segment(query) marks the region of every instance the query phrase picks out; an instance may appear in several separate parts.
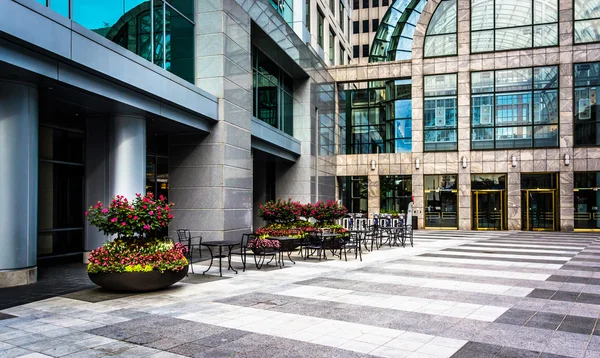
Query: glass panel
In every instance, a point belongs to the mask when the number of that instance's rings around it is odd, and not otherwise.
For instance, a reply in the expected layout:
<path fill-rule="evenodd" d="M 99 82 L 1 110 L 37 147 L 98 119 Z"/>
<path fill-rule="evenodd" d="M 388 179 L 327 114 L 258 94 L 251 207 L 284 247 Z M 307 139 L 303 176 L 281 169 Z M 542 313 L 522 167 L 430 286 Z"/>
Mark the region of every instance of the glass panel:
<path fill-rule="evenodd" d="M 445 34 L 455 32 L 457 31 L 457 0 L 441 1 L 433 14 L 428 26 L 427 31 L 427 35 Z"/>
<path fill-rule="evenodd" d="M 558 66 L 551 66 L 547 67 L 538 67 L 534 68 L 534 88 L 539 89 L 558 88 L 558 76 L 559 72 L 558 70 Z"/>
<path fill-rule="evenodd" d="M 194 70 L 194 25 L 175 11 L 167 7 L 166 17 L 167 15 L 166 39 L 167 61 L 164 68 L 181 78 L 193 84 L 195 79 Z M 193 3 L 180 1 L 182 3 L 189 4 L 193 11 Z M 193 19 L 193 12 L 187 9 Z M 179 8 L 180 11 L 184 11 L 184 8 Z"/>
<path fill-rule="evenodd" d="M 534 92 L 534 106 L 533 111 L 534 119 L 534 123 L 558 123 L 559 114 L 558 101 L 558 90 L 549 90 L 547 91 L 538 91 Z"/>
<path fill-rule="evenodd" d="M 534 147 L 558 147 L 558 125 L 547 125 L 545 126 L 534 126 Z"/>
<path fill-rule="evenodd" d="M 558 21 L 558 0 L 534 0 L 534 23 L 537 24 L 549 23 Z"/>
<path fill-rule="evenodd" d="M 62 15 L 68 18 L 69 18 L 69 0 L 52 0 L 50 4 L 52 9 Z M 38 1 L 45 4 L 45 1 Z"/>
<path fill-rule="evenodd" d="M 600 122 L 575 122 L 575 136 L 574 141 L 576 145 L 581 146 L 600 146 Z"/>
<path fill-rule="evenodd" d="M 382 213 L 402 213 L 406 211 L 409 203 L 412 202 L 412 176 L 408 175 L 397 175 L 393 176 L 380 176 L 381 190 L 381 194 L 380 209 Z"/>
<path fill-rule="evenodd" d="M 438 98 L 434 99 L 425 99 L 425 113 L 424 127 L 452 127 L 456 126 L 456 98 Z"/>
<path fill-rule="evenodd" d="M 448 35 L 444 35 L 430 36 L 426 37 L 425 42 L 424 55 L 425 57 L 448 56 L 457 54 L 457 34 L 450 34 Z"/>
<path fill-rule="evenodd" d="M 523 173 L 521 176 L 521 189 L 557 189 L 557 178 L 556 174 L 530 174 Z"/>
<path fill-rule="evenodd" d="M 554 46 L 558 45 L 558 24 L 554 23 L 555 24 L 542 25 L 538 25 L 534 26 L 534 47 L 539 47 Z"/>
<path fill-rule="evenodd" d="M 577 173 L 574 173 L 574 189 L 579 190 L 574 192 L 575 214 L 575 228 L 584 229 L 596 229 L 600 228 L 600 213 L 599 209 L 600 205 L 600 192 L 598 189 L 600 186 L 600 173 L 596 172 L 581 172 Z"/>
<path fill-rule="evenodd" d="M 454 128 L 453 130 L 426 130 L 424 134 L 425 138 L 424 145 L 424 151 L 452 151 L 457 150 L 457 132 Z"/>
<path fill-rule="evenodd" d="M 494 128 L 472 128 L 472 139 L 471 137 L 472 144 L 472 150 L 490 149 L 494 149 Z"/>
<path fill-rule="evenodd" d="M 485 52 L 489 52 L 494 51 L 494 30 L 489 31 L 471 32 L 471 51 L 474 53 Z"/>
<path fill-rule="evenodd" d="M 493 114 L 494 112 L 494 94 L 488 95 L 478 95 L 472 97 L 472 126 L 492 126 L 494 122 Z"/>
<path fill-rule="evenodd" d="M 472 82 L 472 92 L 475 93 L 490 92 L 494 92 L 494 71 L 489 71 L 487 72 L 475 72 L 471 74 Z"/>
<path fill-rule="evenodd" d="M 600 62 L 598 63 L 575 64 L 575 87 L 584 86 L 600 86 Z"/>
<path fill-rule="evenodd" d="M 575 21 L 574 27 L 575 35 L 575 43 L 579 43 L 596 42 L 600 41 L 600 19 L 596 19 L 592 20 Z"/>
<path fill-rule="evenodd" d="M 434 96 L 455 95 L 457 86 L 457 74 L 447 74 L 445 75 L 441 75 L 425 76 L 424 81 L 424 93 L 425 97 Z"/>
<path fill-rule="evenodd" d="M 430 192 L 426 193 L 425 222 L 425 227 L 443 227 L 452 228 L 457 227 L 457 193 L 444 191 L 437 192 Z"/>
<path fill-rule="evenodd" d="M 497 95 L 496 98 L 496 125 L 502 126 L 509 125 L 517 125 L 530 124 L 532 120 L 531 92 L 524 93 L 517 93 Z"/>
<path fill-rule="evenodd" d="M 508 70 L 496 71 L 496 77 L 495 81 L 496 87 L 496 91 L 500 92 L 511 91 L 515 91 L 530 90 L 532 87 L 532 68 L 527 68 L 525 69 L 514 69 Z"/>
<path fill-rule="evenodd" d="M 497 28 L 523 26 L 531 24 L 532 20 L 532 0 L 495 0 L 495 27 Z"/>
<path fill-rule="evenodd" d="M 471 190 L 504 190 L 506 187 L 506 174 L 471 174 Z"/>
<path fill-rule="evenodd" d="M 424 175 L 425 183 L 425 190 L 457 190 L 457 175 Z"/>
<path fill-rule="evenodd" d="M 83 164 L 84 162 L 84 134 L 80 133 L 40 126 L 39 129 L 39 159 L 52 160 L 72 163 Z"/>
<path fill-rule="evenodd" d="M 76 230 L 50 232 L 42 232 L 38 233 L 38 243 L 37 251 L 39 258 L 70 254 L 79 253 L 83 252 L 83 229 L 78 229 Z"/>
<path fill-rule="evenodd" d="M 575 20 L 588 19 L 596 18 L 600 18 L 600 0 L 574 0 L 574 16 Z"/>
<path fill-rule="evenodd" d="M 496 148 L 500 149 L 503 148 L 527 148 L 532 146 L 532 128 L 529 126 L 524 126 L 520 127 L 504 127 L 496 128 Z"/>
<path fill-rule="evenodd" d="M 291 136 L 293 136 L 293 96 L 287 93 L 282 91 L 283 107 L 282 115 L 283 119 L 282 122 L 283 126 L 282 130 Z"/>
<path fill-rule="evenodd" d="M 532 28 L 529 26 L 525 27 L 504 29 L 500 29 L 496 30 L 495 35 L 495 50 L 499 51 L 515 49 L 528 48 L 532 47 Z"/>
<path fill-rule="evenodd" d="M 471 30 L 474 31 L 489 29 L 492 29 L 494 25 L 494 0 L 471 0 Z"/>

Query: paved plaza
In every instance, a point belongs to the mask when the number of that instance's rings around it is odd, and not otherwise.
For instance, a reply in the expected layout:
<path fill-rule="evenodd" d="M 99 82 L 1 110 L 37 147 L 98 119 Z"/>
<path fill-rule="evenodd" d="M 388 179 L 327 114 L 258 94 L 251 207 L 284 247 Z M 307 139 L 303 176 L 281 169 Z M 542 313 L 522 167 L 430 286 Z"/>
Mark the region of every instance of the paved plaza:
<path fill-rule="evenodd" d="M 206 277 L 198 273 L 207 268 L 206 261 L 194 264 L 195 274 L 167 290 L 145 294 L 114 294 L 94 288 L 0 310 L 0 357 L 38 357 L 53 356 L 78 357 L 371 357 L 600 357 L 600 245 L 600 234 L 504 232 L 417 231 L 414 247 L 386 248 L 363 255 L 363 261 L 334 259 L 299 261 L 294 265 L 287 261 L 283 270 L 272 266 L 258 270 L 251 268 L 242 273 L 240 261 L 233 262 L 240 274 L 225 271 L 221 279 L 214 267 Z"/>

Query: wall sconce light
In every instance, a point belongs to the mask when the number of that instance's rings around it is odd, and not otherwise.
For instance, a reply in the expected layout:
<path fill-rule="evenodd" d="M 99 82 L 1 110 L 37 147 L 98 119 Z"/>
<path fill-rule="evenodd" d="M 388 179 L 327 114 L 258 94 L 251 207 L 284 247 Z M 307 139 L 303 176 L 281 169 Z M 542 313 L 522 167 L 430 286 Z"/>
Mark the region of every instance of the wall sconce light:
<path fill-rule="evenodd" d="M 570 164 L 570 156 L 569 154 L 565 154 L 564 157 L 564 162 L 565 166 L 569 166 Z"/>
<path fill-rule="evenodd" d="M 418 158 L 417 158 L 415 162 L 415 167 L 416 169 L 420 169 L 420 162 Z"/>
<path fill-rule="evenodd" d="M 467 167 L 467 161 L 466 157 L 463 156 L 462 159 L 462 167 L 465 168 Z"/>
<path fill-rule="evenodd" d="M 376 168 L 376 164 L 375 160 L 371 160 L 370 163 L 370 167 L 373 172 Z"/>
<path fill-rule="evenodd" d="M 516 167 L 517 165 L 517 160 L 516 156 L 512 156 L 512 167 Z"/>

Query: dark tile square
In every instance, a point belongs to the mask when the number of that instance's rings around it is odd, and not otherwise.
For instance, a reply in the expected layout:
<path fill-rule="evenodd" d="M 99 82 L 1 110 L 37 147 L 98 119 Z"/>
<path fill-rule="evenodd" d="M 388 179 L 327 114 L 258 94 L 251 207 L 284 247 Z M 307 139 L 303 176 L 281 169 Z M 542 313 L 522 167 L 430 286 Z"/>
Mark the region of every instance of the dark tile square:
<path fill-rule="evenodd" d="M 538 289 L 534 289 L 527 297 L 533 298 L 548 299 L 553 296 L 556 291 L 554 290 Z"/>
<path fill-rule="evenodd" d="M 579 292 L 565 291 L 556 291 L 556 292 L 550 299 L 552 300 L 570 302 L 575 302 L 579 296 L 580 294 Z"/>
<path fill-rule="evenodd" d="M 585 303 L 589 304 L 600 305 L 600 295 L 594 294 L 585 293 L 581 293 L 577 300 L 578 303 Z"/>
<path fill-rule="evenodd" d="M 592 334 L 596 323 L 596 319 L 594 318 L 567 315 L 557 330 L 574 333 L 586 334 L 587 335 Z"/>
<path fill-rule="evenodd" d="M 502 347 L 497 345 L 488 344 L 475 342 L 467 342 L 464 346 L 453 355 L 452 354 L 452 358 L 472 358 L 493 357 L 500 351 Z"/>
<path fill-rule="evenodd" d="M 590 278 L 590 279 L 588 283 L 588 284 L 595 285 L 600 285 L 600 278 Z"/>
<path fill-rule="evenodd" d="M 569 358 L 568 356 L 560 355 L 549 353 L 542 352 L 539 358 Z"/>
<path fill-rule="evenodd" d="M 93 303 L 103 302 L 115 299 L 127 297 L 135 295 L 131 293 L 116 293 L 97 287 L 81 291 L 69 293 L 62 296 L 64 297 L 77 300 Z"/>
<path fill-rule="evenodd" d="M 570 283 L 587 284 L 590 279 L 589 277 L 585 277 L 571 276 L 566 282 Z"/>
<path fill-rule="evenodd" d="M 569 276 L 553 275 L 552 275 L 546 279 L 546 281 L 557 282 L 566 282 L 569 278 Z"/>
<path fill-rule="evenodd" d="M 538 358 L 540 353 L 538 352 L 527 350 L 513 348 L 507 347 L 503 347 L 500 351 L 495 357 L 496 358 Z"/>
<path fill-rule="evenodd" d="M 529 318 L 535 314 L 535 311 L 524 310 L 520 309 L 513 309 L 511 308 L 495 320 L 494 322 L 499 323 L 503 323 L 521 326 L 525 324 Z"/>
<path fill-rule="evenodd" d="M 195 341 L 194 343 L 199 344 L 203 346 L 214 348 L 219 347 L 223 345 L 226 346 L 230 344 L 234 341 L 239 339 L 251 333 L 244 331 L 232 329 L 225 332 L 212 335 Z"/>
<path fill-rule="evenodd" d="M 562 321 L 565 315 L 558 314 L 541 312 L 537 312 L 524 326 L 535 328 L 545 329 L 552 330 L 556 330 Z"/>
<path fill-rule="evenodd" d="M 203 346 L 199 344 L 191 342 L 193 343 L 187 343 L 168 349 L 169 352 L 185 356 L 192 357 L 196 355 L 199 355 L 211 349 L 210 347 Z"/>

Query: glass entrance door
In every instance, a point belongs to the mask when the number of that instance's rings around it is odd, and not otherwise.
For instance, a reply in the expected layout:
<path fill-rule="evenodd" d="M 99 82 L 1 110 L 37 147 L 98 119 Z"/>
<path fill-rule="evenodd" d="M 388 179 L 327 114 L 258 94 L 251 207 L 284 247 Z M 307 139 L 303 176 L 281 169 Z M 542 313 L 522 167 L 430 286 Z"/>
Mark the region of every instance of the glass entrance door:
<path fill-rule="evenodd" d="M 425 228 L 451 229 L 457 229 L 458 224 L 457 217 L 457 190 L 438 190 L 436 191 L 425 191 L 426 201 L 425 210 L 426 208 L 425 223 Z"/>
<path fill-rule="evenodd" d="M 542 231 L 551 231 L 555 230 L 556 217 L 555 202 L 555 190 L 525 190 L 523 193 L 522 200 L 524 205 L 522 206 L 523 226 L 525 230 Z"/>
<path fill-rule="evenodd" d="M 472 216 L 473 230 L 501 230 L 505 229 L 504 221 L 505 215 L 505 200 L 504 202 L 505 192 L 502 190 L 492 190 L 488 191 L 472 191 L 472 201 L 473 205 Z"/>

